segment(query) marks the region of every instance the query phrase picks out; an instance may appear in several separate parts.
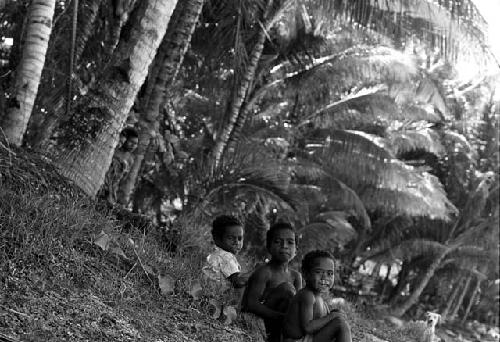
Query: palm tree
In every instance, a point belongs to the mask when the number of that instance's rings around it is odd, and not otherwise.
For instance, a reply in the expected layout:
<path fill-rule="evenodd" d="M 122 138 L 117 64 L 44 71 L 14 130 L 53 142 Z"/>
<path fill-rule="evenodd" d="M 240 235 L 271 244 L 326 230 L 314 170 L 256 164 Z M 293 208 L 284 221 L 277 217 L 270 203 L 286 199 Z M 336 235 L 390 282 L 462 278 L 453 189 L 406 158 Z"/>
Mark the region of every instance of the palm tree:
<path fill-rule="evenodd" d="M 54 29 L 54 35 L 60 39 L 53 39 L 49 47 L 49 52 L 52 56 L 52 59 L 48 60 L 47 68 L 42 75 L 42 85 L 39 98 L 40 103 L 39 105 L 45 109 L 44 114 L 33 117 L 28 129 L 33 133 L 27 136 L 27 144 L 43 150 L 43 146 L 47 143 L 56 125 L 65 114 L 65 110 L 64 103 L 68 96 L 64 96 L 64 92 L 70 87 L 73 95 L 80 95 L 73 88 L 80 88 L 74 86 L 74 82 L 71 82 L 72 86 L 68 84 L 70 78 L 76 78 L 81 77 L 82 70 L 86 69 L 81 62 L 82 56 L 86 48 L 88 48 L 88 41 L 95 32 L 96 23 L 99 18 L 98 14 L 103 2 L 102 0 L 85 0 L 78 2 L 77 18 L 73 16 L 72 20 L 60 20 Z M 67 52 L 73 49 L 67 44 L 70 40 L 62 32 L 70 32 L 72 24 L 76 24 L 75 43 L 73 54 L 74 67 L 71 73 L 59 75 L 50 72 L 51 69 L 59 68 L 67 63 L 68 59 Z M 59 77 L 55 83 L 53 77 Z M 97 53 L 92 57 L 97 58 Z M 90 63 L 86 59 L 84 63 Z M 78 22 L 73 23 L 74 19 Z M 63 53 L 58 54 L 59 50 Z"/>
<path fill-rule="evenodd" d="M 135 97 L 146 76 L 148 67 L 165 33 L 170 16 L 177 1 L 166 1 L 141 2 L 130 21 L 127 35 L 123 35 L 121 40 L 112 57 L 111 61 L 94 88 L 81 101 L 75 108 L 75 113 L 57 128 L 54 134 L 57 138 L 57 143 L 50 149 L 49 154 L 53 162 L 60 170 L 62 174 L 72 180 L 90 196 L 94 196 L 103 182 L 105 174 L 111 162 L 112 154 L 118 142 L 118 137 L 131 108 Z M 75 136 L 81 139 L 73 140 Z"/>
<path fill-rule="evenodd" d="M 0 123 L 6 139 L 11 143 L 17 146 L 21 145 L 32 111 L 37 93 L 41 75 L 44 66 L 46 53 L 52 28 L 52 22 L 56 0 L 40 1 L 32 2 L 29 10 L 25 42 L 23 46 L 22 56 L 16 71 L 15 88 L 9 105 Z"/>
<path fill-rule="evenodd" d="M 144 110 L 139 119 L 139 145 L 135 157 L 134 163 L 123 188 L 123 198 L 120 200 L 124 203 L 128 203 L 135 184 L 146 152 L 151 140 L 157 130 L 155 127 L 158 126 L 158 118 L 161 113 L 161 109 L 166 100 L 168 87 L 172 84 L 179 70 L 188 47 L 202 9 L 204 0 L 192 0 L 185 3 L 179 3 L 174 11 L 173 16 L 166 33 L 160 46 L 153 64 L 152 71 L 157 68 L 157 72 L 152 73 L 148 82 L 152 84 L 151 95 L 145 94 L 143 101 L 145 103 Z"/>

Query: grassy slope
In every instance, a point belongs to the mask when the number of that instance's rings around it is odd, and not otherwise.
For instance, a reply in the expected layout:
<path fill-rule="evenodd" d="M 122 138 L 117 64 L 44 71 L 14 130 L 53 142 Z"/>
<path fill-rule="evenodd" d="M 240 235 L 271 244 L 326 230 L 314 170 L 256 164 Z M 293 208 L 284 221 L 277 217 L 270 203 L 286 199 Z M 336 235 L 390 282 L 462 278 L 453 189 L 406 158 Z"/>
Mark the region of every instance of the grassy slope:
<path fill-rule="evenodd" d="M 0 340 L 4 336 L 25 341 L 230 341 L 235 342 L 254 340 L 251 331 L 245 331 L 239 324 L 225 325 L 208 317 L 203 300 L 191 298 L 185 291 L 198 275 L 203 253 L 191 253 L 188 259 L 166 253 L 161 237 L 153 231 L 141 230 L 123 231 L 123 223 L 117 221 L 96 208 L 94 203 L 84 198 L 69 184 L 61 180 L 50 166 L 37 156 L 6 149 L 0 145 Z M 390 329 L 381 322 L 363 318 L 352 310 L 350 316 L 355 341 L 361 341 L 367 332 L 391 341 L 412 341 L 401 332 Z M 162 296 L 158 287 L 158 275 L 170 275 L 175 281 L 175 294 Z M 95 245 L 92 241 L 103 231 L 113 238 L 106 251 Z"/>

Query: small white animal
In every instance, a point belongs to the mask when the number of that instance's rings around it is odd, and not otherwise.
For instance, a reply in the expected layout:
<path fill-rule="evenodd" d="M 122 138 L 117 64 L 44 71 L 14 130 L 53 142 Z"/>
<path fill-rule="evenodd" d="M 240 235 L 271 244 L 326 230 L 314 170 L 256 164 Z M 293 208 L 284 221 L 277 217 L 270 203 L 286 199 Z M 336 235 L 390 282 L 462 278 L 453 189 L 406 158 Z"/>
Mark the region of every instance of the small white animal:
<path fill-rule="evenodd" d="M 431 312 L 427 312 L 426 315 L 426 327 L 422 341 L 423 342 L 436 342 L 441 340 L 435 334 L 435 329 L 436 325 L 440 322 L 441 318 L 441 315 L 437 313 Z"/>

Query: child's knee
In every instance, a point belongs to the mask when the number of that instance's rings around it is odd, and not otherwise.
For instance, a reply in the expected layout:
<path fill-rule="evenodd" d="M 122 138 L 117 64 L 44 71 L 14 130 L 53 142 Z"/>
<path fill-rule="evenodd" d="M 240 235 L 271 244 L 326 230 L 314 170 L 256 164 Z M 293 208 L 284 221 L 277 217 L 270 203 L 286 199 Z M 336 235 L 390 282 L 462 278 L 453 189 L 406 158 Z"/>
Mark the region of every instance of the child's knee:
<path fill-rule="evenodd" d="M 339 317 L 335 317 L 329 324 L 338 328 L 342 330 L 350 330 L 350 326 L 348 322 L 344 317 L 340 316 Z"/>

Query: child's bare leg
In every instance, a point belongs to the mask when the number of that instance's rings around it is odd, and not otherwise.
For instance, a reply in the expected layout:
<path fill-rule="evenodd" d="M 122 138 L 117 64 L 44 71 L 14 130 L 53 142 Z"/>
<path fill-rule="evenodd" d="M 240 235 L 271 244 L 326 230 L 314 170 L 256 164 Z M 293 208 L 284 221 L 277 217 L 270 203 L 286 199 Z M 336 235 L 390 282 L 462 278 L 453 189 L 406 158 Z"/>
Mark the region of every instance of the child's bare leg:
<path fill-rule="evenodd" d="M 348 323 L 342 318 L 335 318 L 318 332 L 314 335 L 313 342 L 352 342 L 350 327 Z"/>
<path fill-rule="evenodd" d="M 269 292 L 264 303 L 268 307 L 276 311 L 284 313 L 288 310 L 289 305 L 292 298 L 295 295 L 296 291 L 295 287 L 291 283 L 284 282 Z M 282 324 L 281 320 L 264 320 L 268 337 L 268 342 L 281 341 L 282 329 Z"/>

